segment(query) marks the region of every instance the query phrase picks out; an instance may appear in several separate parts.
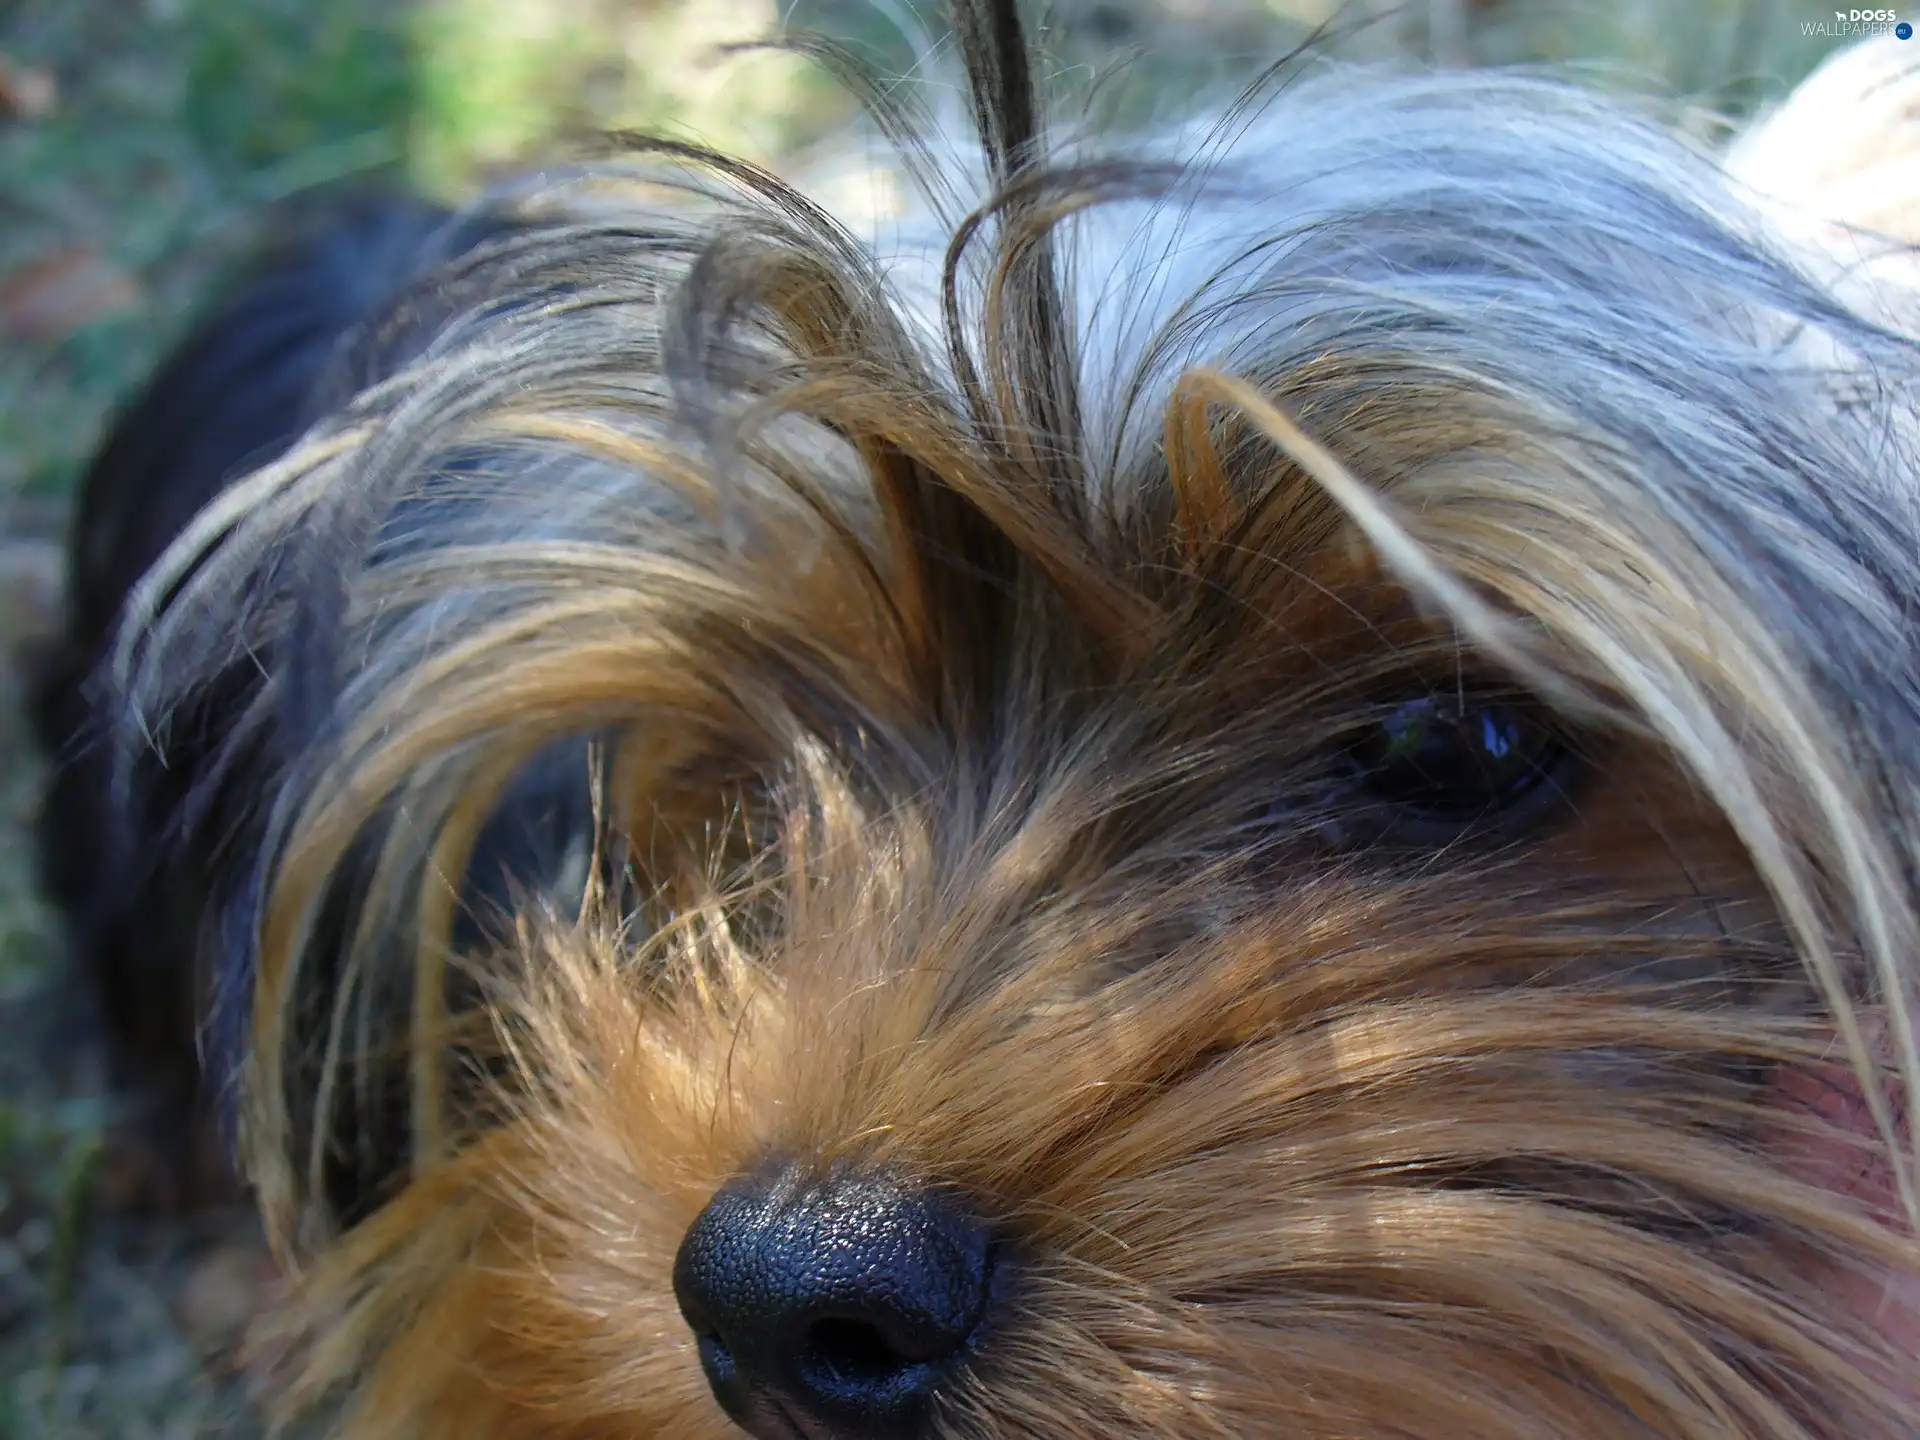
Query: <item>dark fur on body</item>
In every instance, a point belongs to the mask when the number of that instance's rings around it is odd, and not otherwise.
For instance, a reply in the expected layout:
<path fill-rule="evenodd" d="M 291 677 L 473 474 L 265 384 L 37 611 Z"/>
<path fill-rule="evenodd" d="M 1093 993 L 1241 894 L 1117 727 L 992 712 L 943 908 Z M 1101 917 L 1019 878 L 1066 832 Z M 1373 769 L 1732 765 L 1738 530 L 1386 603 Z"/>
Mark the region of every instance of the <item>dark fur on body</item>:
<path fill-rule="evenodd" d="M 276 1333 L 292 1403 L 344 1392 L 347 1434 L 590 1438 L 726 1434 L 673 1295 L 675 1249 L 722 1185 L 752 1172 L 908 1176 L 988 1216 L 1011 1278 L 925 1433 L 957 1436 L 1902 1437 L 1920 1424 L 1905 1341 L 1844 1300 L 1841 1279 L 1913 1270 L 1911 1165 L 1895 1114 L 1920 1078 L 1911 1020 L 1920 755 L 1914 345 L 1901 316 L 1851 309 L 1708 158 L 1588 97 L 1526 79 L 1308 75 L 1145 161 L 1049 142 L 1011 10 L 962 6 L 957 30 L 982 138 L 980 175 L 933 182 L 887 246 L 857 240 L 795 190 L 724 158 L 664 144 L 547 184 L 508 228 L 435 275 L 447 322 L 197 518 L 133 593 L 111 669 L 191 785 L 248 797 L 244 854 L 174 828 L 144 842 L 220 875 L 215 913 L 167 920 L 179 937 L 212 935 L 246 1032 L 219 1060 L 241 1091 L 245 1159 L 278 1247 L 303 1277 Z M 1409 703 L 1511 717 L 1540 761 L 1498 794 L 1380 759 L 1379 734 Z M 1862 1136 L 1781 1112 L 1777 1092 L 1842 1055 L 1871 1118 Z M 487 861 L 489 825 L 527 805 L 599 856 Z M 1889 1176 L 1890 1205 L 1858 1204 L 1796 1160 L 1816 1138 Z"/>
<path fill-rule="evenodd" d="M 268 221 L 272 238 L 117 419 L 80 485 L 67 559 L 67 603 L 57 641 L 33 659 L 32 716 L 40 742 L 55 761 L 37 832 L 43 885 L 67 917 L 72 943 L 99 997 L 121 1088 L 148 1106 L 131 1131 L 154 1147 L 149 1201 L 189 1203 L 225 1186 L 217 1139 L 220 1077 L 232 1073 L 231 1060 L 213 1067 L 214 1084 L 203 1084 L 199 1041 L 218 987 L 204 956 L 237 953 L 210 934 L 227 885 L 246 873 L 261 837 L 259 784 L 271 769 L 260 754 L 222 756 L 263 681 L 268 657 L 243 656 L 207 682 L 172 719 L 166 755 L 114 746 L 118 717 L 101 675 L 127 595 L 196 514 L 239 477 L 276 458 L 340 401 L 395 367 L 444 321 L 430 290 L 407 294 L 409 284 L 485 237 L 492 225 L 457 223 L 450 212 L 385 191 L 339 192 L 292 202 Z"/>

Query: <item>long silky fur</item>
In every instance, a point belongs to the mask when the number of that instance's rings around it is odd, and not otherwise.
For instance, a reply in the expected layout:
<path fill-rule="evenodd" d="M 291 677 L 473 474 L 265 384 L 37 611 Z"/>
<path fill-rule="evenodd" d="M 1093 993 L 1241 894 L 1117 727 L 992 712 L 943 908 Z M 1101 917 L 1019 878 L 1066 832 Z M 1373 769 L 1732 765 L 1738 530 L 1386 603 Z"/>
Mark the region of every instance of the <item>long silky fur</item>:
<path fill-rule="evenodd" d="M 1544 81 L 1496 75 L 1386 76 L 1305 64 L 1225 117 L 1148 146 L 1053 142 L 1012 6 L 981 0 L 955 25 L 982 149 L 901 164 L 946 179 L 880 241 L 849 233 L 794 189 L 725 157 L 658 143 L 514 191 L 515 225 L 433 282 L 470 303 L 433 344 L 213 505 L 137 593 L 117 666 L 152 730 L 241 654 L 263 657 L 245 753 L 262 812 L 260 865 L 223 885 L 220 928 L 246 1164 L 296 1289 L 266 1339 L 291 1410 L 328 1400 L 345 1435 L 539 1439 L 725 1436 L 668 1281 L 678 1239 L 720 1182 L 768 1158 L 888 1167 L 968 1191 L 1016 1243 L 1019 1287 L 937 1423 L 945 1436 L 1909 1437 L 1920 1423 L 1901 1354 L 1827 1280 L 1920 1265 L 1902 1104 L 1920 1093 L 1913 1032 L 1920 559 L 1912 415 L 1920 358 L 1902 316 L 1843 306 L 1819 261 L 1704 154 L 1596 98 Z M 1374 845 L 1326 757 L 1394 684 L 1470 672 L 1528 684 L 1576 737 L 1588 778 L 1534 827 L 1423 849 Z M 554 754 L 599 818 L 586 892 L 530 881 L 480 942 L 452 944 L 468 855 L 512 778 Z M 1762 1103 L 1770 1075 L 1838 1055 L 1860 1071 L 1900 1192 L 1882 1211 L 1848 1205 L 1796 1170 Z"/>

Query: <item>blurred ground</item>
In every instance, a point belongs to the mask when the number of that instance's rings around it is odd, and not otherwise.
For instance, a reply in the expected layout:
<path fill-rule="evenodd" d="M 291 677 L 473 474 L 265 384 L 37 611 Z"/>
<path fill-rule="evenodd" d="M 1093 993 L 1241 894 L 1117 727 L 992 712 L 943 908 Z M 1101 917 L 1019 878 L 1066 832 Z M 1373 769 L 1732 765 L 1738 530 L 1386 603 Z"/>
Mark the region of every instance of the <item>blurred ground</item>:
<path fill-rule="evenodd" d="M 450 198 L 556 138 L 612 126 L 667 128 L 771 158 L 830 133 L 847 111 L 833 87 L 798 63 L 770 55 L 714 64 L 716 44 L 766 34 L 780 17 L 851 40 L 895 72 L 911 61 L 913 18 L 900 0 L 500 0 L 51 0 L 0 0 L 0 656 L 13 656 L 53 615 L 63 504 L 105 416 L 147 369 L 269 204 L 315 184 L 389 169 Z M 134 1220 L 102 1204 L 101 1130 L 113 1115 L 84 1005 L 62 984 L 57 932 L 34 898 L 27 836 L 38 778 L 19 723 L 17 667 L 0 662 L 0 1440 L 252 1435 L 231 1344 L 268 1279 L 243 1219 Z M 1087 90 L 1101 67 L 1124 63 L 1137 110 L 1149 112 L 1252 73 L 1332 17 L 1347 52 L 1440 63 L 1577 63 L 1597 81 L 1672 97 L 1702 113 L 1746 110 L 1782 92 L 1836 43 L 1802 33 L 1830 9 L 1810 0 L 1414 0 L 1360 0 L 1343 8 L 1311 0 L 1059 0 L 1048 28 L 1062 86 Z"/>

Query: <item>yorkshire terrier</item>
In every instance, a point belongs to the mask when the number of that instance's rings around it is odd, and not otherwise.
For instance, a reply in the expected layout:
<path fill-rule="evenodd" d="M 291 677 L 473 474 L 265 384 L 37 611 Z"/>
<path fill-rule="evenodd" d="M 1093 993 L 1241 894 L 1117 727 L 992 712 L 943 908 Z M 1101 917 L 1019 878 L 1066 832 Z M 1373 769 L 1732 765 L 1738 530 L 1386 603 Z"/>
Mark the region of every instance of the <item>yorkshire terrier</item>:
<path fill-rule="evenodd" d="M 43 687 L 44 727 L 70 757 L 48 819 L 54 879 L 123 1017 L 183 1044 L 195 995 L 207 1066 L 290 1286 L 259 1338 L 288 1412 L 319 1407 L 346 1436 L 501 1440 L 1301 1437 L 1305 1440 L 1907 1440 L 1920 1430 L 1920 1182 L 1904 1117 L 1920 1086 L 1914 955 L 1920 952 L 1920 287 L 1911 274 L 1920 79 L 1894 41 L 1848 54 L 1720 156 L 1570 87 L 1498 74 L 1380 76 L 1301 62 L 1158 145 L 1053 138 L 1012 0 L 965 0 L 953 21 L 974 143 L 870 86 L 901 209 L 854 222 L 746 163 L 665 141 L 523 183 L 459 223 L 348 230 L 384 255 L 324 280 L 323 243 L 256 281 L 129 423 L 168 442 L 109 454 L 80 505 L 68 650 Z"/>

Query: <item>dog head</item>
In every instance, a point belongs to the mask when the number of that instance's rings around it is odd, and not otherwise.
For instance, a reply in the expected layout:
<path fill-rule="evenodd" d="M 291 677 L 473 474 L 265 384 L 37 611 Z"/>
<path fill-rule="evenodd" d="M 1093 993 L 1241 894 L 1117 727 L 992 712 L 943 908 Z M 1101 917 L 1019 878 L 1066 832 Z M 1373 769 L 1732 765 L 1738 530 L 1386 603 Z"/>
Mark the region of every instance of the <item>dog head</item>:
<path fill-rule="evenodd" d="M 1900 1098 L 1911 1093 L 1917 559 L 1910 412 L 1920 356 L 1900 331 L 1846 309 L 1707 158 L 1587 97 L 1528 80 L 1311 75 L 1146 159 L 1049 144 L 1010 6 L 958 17 L 984 163 L 976 200 L 929 181 L 924 213 L 886 243 L 858 241 L 796 191 L 723 158 L 660 145 L 550 187 L 518 229 L 437 278 L 469 317 L 197 521 L 139 598 L 122 665 L 157 707 L 247 648 L 273 657 L 249 734 L 268 734 L 261 866 L 229 887 L 248 1160 L 283 1251 L 308 1265 L 280 1335 L 296 1401 L 354 1378 L 350 1412 L 375 1433 L 554 1436 L 859 1436 L 1899 1436 L 1920 1419 L 1879 1284 L 1916 1264 Z M 449 947 L 476 844 L 516 782 L 560 753 L 598 820 L 572 891 L 527 875 L 467 946 Z M 404 1137 L 398 1167 L 355 1146 L 371 1132 Z"/>

